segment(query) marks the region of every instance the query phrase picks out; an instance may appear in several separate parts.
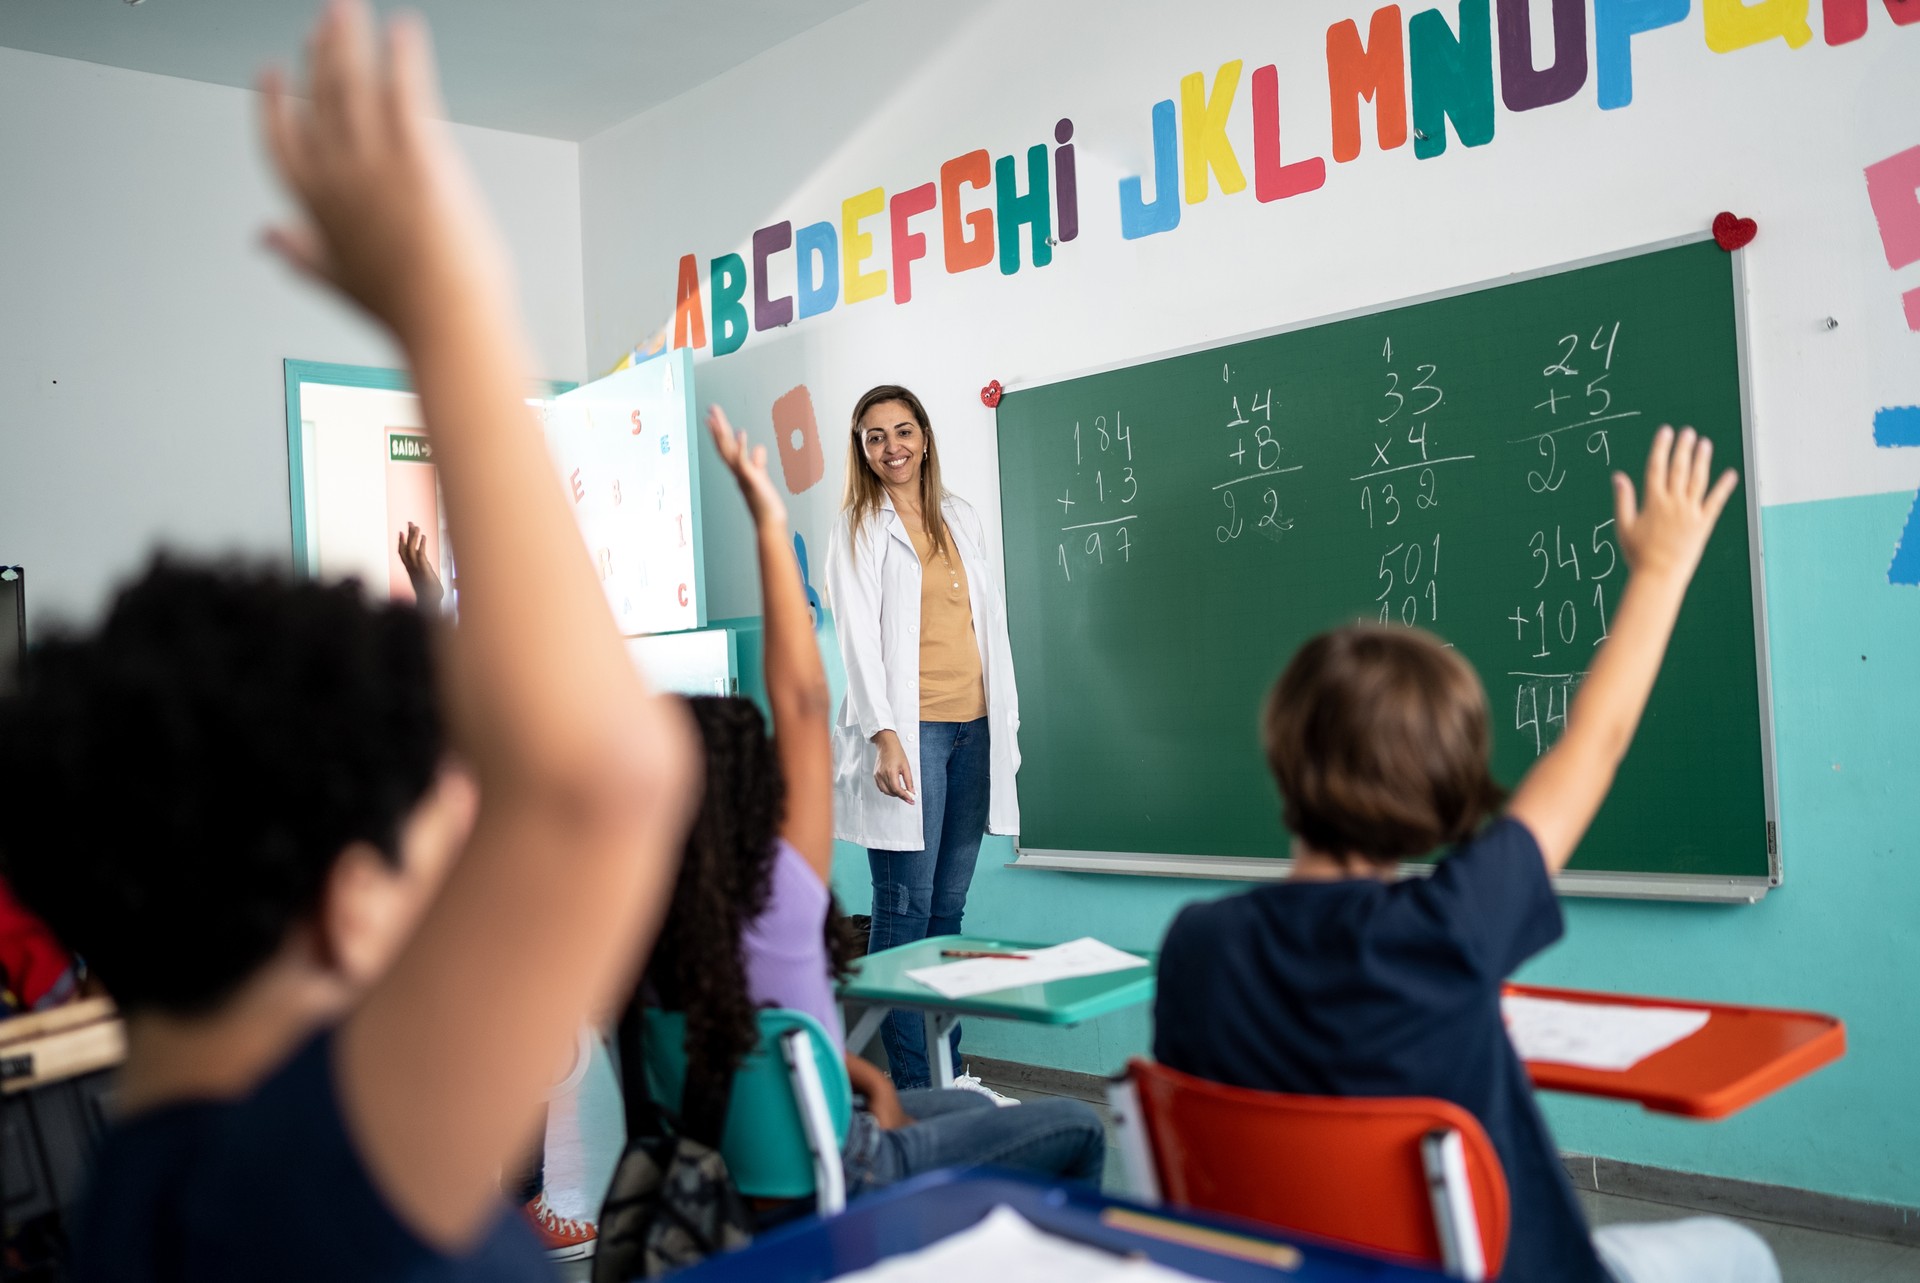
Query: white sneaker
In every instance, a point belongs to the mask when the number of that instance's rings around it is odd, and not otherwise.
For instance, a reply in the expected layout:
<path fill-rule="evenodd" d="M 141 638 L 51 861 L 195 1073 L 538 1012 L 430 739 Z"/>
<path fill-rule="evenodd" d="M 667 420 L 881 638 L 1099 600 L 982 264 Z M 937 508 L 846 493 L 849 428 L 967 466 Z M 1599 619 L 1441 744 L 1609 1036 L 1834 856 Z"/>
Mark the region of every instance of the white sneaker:
<path fill-rule="evenodd" d="M 956 1077 L 952 1085 L 956 1089 L 971 1091 L 986 1096 L 997 1106 L 1006 1107 L 1020 1105 L 1020 1100 L 999 1093 L 988 1087 L 976 1076 L 969 1072 Z"/>

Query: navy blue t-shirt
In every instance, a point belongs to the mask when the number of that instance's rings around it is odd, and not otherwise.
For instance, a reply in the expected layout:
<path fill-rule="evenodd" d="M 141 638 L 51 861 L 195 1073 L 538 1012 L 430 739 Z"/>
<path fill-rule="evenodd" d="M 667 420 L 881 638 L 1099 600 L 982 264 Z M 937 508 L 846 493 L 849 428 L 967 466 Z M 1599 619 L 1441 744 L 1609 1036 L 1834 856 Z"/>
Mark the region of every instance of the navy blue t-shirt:
<path fill-rule="evenodd" d="M 374 1185 L 346 1129 L 333 1079 L 330 1037 L 322 1034 L 249 1095 L 239 1100 L 174 1104 L 134 1118 L 112 1132 L 103 1148 L 75 1232 L 75 1283 L 317 1283 L 350 1280 L 372 1283 L 550 1283 L 554 1276 L 530 1227 L 506 1209 L 470 1254 L 452 1259 L 423 1242 L 397 1217 Z"/>
<path fill-rule="evenodd" d="M 1606 1281 L 1572 1189 L 1501 1018 L 1501 984 L 1522 962 L 1559 938 L 1564 926 L 1536 841 L 1526 826 L 1511 818 L 1498 821 L 1455 850 L 1431 875 L 1389 883 L 1370 880 L 1285 882 L 1182 911 L 1165 938 L 1158 977 L 1154 1054 L 1161 1063 L 1199 1078 L 1253 1089 L 1312 1095 L 1438 1097 L 1465 1108 L 1481 1122 L 1502 1162 L 1510 1189 L 1511 1229 L 1502 1278 L 1516 1283 Z"/>

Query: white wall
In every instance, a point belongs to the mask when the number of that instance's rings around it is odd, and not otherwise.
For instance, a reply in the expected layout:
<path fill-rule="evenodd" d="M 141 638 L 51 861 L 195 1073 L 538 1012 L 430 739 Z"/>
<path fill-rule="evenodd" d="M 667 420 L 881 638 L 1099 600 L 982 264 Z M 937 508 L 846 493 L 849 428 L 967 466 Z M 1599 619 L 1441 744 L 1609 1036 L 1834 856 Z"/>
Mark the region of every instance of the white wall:
<path fill-rule="evenodd" d="M 1920 473 L 1920 451 L 1875 448 L 1872 412 L 1920 401 L 1920 339 L 1901 320 L 1900 291 L 1920 285 L 1920 265 L 1889 271 L 1866 196 L 1862 167 L 1920 143 L 1920 25 L 1896 28 L 1876 0 L 1861 42 L 1828 48 L 1813 4 L 1811 42 L 1711 52 L 1700 1 L 1683 23 L 1633 40 L 1635 102 L 1602 112 L 1593 77 L 1572 100 L 1518 116 L 1499 108 L 1493 141 L 1431 159 L 1374 150 L 1330 170 L 1324 189 L 1263 206 L 1250 191 L 1185 207 L 1177 230 L 1128 243 L 1118 235 L 1116 181 L 1146 166 L 1151 105 L 1229 59 L 1278 64 L 1287 159 L 1329 154 L 1325 31 L 1342 18 L 1368 19 L 1368 0 L 958 0 L 875 0 L 581 146 L 589 355 L 601 368 L 670 317 L 679 256 L 744 252 L 756 227 L 839 219 L 841 200 L 880 184 L 892 193 L 936 178 L 942 162 L 976 148 L 1023 155 L 1063 114 L 1075 120 L 1083 231 L 1045 270 L 943 272 L 937 216 L 915 219 L 930 241 L 905 307 L 884 296 L 748 338 L 741 351 L 697 365 L 697 390 L 767 441 L 771 399 L 802 382 L 811 389 L 827 451 L 826 476 L 790 503 L 818 571 L 843 472 L 845 416 L 860 390 L 887 379 L 915 386 L 930 404 L 952 484 L 999 527 L 993 418 L 977 398 L 981 384 L 1065 372 L 1551 265 L 1703 229 L 1723 207 L 1755 215 L 1761 234 L 1747 254 L 1759 485 L 1765 502 L 1787 884 L 1750 909 L 1569 901 L 1569 936 L 1527 975 L 1542 983 L 1803 1007 L 1845 1018 L 1848 1059 L 1711 1128 L 1602 1101 L 1546 1098 L 1560 1143 L 1579 1152 L 1917 1206 L 1911 906 L 1916 902 L 1910 796 L 1920 754 L 1906 728 L 1920 715 L 1920 680 L 1911 675 L 1920 593 L 1887 580 L 1887 565 Z M 1010 844 L 988 839 L 969 895 L 969 928 L 1038 941 L 1089 932 L 1128 948 L 1154 948 L 1180 904 L 1231 885 L 1009 869 Z M 1148 1014 L 1133 1010 L 1066 1031 L 978 1021 L 966 1034 L 973 1053 L 1106 1074 L 1149 1047 Z M 740 505 L 710 468 L 703 512 L 713 618 L 759 613 Z M 841 847 L 836 887 L 851 912 L 867 905 L 865 853 Z M 1246 80 L 1227 127 L 1244 166 L 1252 165 Z M 872 220 L 877 267 L 889 260 L 885 218 Z"/>
<path fill-rule="evenodd" d="M 258 145 L 254 96 L 248 92 L 0 48 L 0 560 L 28 566 L 30 625 L 92 611 L 156 541 L 194 550 L 240 550 L 286 561 L 291 553 L 282 359 L 394 366 L 398 356 L 370 324 L 291 275 L 257 246 L 260 229 L 283 209 Z M 525 311 L 540 375 L 574 380 L 585 376 L 577 146 L 568 143 L 461 127 L 457 132 L 502 222 L 519 266 Z"/>
<path fill-rule="evenodd" d="M 842 199 L 880 184 L 891 193 L 937 178 L 940 163 L 975 148 L 1019 156 L 1071 116 L 1079 162 L 1081 233 L 1047 268 L 944 274 L 937 213 L 914 220 L 930 242 L 907 306 L 885 296 L 748 338 L 742 350 L 699 366 L 702 399 L 725 396 L 739 421 L 762 422 L 772 398 L 800 381 L 810 385 L 828 447 L 827 478 L 796 505 L 809 544 L 822 537 L 843 470 L 842 417 L 865 386 L 899 380 L 921 392 L 939 428 L 952 483 L 998 525 L 992 418 L 977 399 L 980 385 L 1065 372 L 1534 269 L 1700 230 L 1724 207 L 1758 216 L 1762 232 L 1748 253 L 1760 490 L 1767 504 L 1884 491 L 1920 482 L 1920 453 L 1876 450 L 1870 431 L 1875 408 L 1920 400 L 1919 342 L 1901 320 L 1899 291 L 1918 282 L 1886 269 L 1861 168 L 1920 141 L 1920 28 L 1896 28 L 1875 0 L 1864 39 L 1828 48 L 1812 5 L 1813 41 L 1795 50 L 1778 40 L 1722 55 L 1707 49 L 1701 3 L 1684 22 L 1633 39 L 1633 104 L 1599 110 L 1594 72 L 1573 100 L 1518 115 L 1499 107 L 1493 142 L 1419 161 L 1412 145 L 1377 151 L 1370 108 L 1362 116 L 1365 151 L 1351 164 L 1331 161 L 1325 31 L 1342 18 L 1367 26 L 1372 0 L 1219 0 L 1177 7 L 1149 0 L 983 0 L 933 7 L 907 0 L 872 0 L 675 100 L 581 144 L 589 356 L 600 366 L 654 332 L 672 311 L 678 256 L 748 252 L 751 231 L 779 219 L 839 221 Z M 1178 229 L 1129 243 L 1119 235 L 1117 180 L 1150 171 L 1150 108 L 1195 70 L 1209 77 L 1228 59 L 1246 60 L 1228 129 L 1250 186 L 1185 208 Z M 1330 157 L 1323 189 L 1266 205 L 1252 191 L 1250 75 L 1277 62 L 1286 158 Z M 738 592 L 717 584 L 715 616 L 754 612 L 750 581 Z M 878 268 L 888 264 L 887 218 L 870 219 Z M 1547 0 L 1533 0 L 1535 35 L 1546 63 Z"/>

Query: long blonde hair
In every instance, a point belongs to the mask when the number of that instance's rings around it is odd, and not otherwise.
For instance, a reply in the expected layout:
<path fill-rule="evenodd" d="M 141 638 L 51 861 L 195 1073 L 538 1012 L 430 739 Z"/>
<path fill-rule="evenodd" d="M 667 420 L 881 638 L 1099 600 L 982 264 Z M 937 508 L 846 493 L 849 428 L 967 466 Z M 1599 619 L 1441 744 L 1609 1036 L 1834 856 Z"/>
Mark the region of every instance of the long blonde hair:
<path fill-rule="evenodd" d="M 850 533 L 856 534 L 879 512 L 886 490 L 868 463 L 863 445 L 861 424 L 865 414 L 878 404 L 896 401 L 906 405 L 924 435 L 925 453 L 919 476 L 922 521 L 935 551 L 945 554 L 949 551 L 948 531 L 941 507 L 947 495 L 941 481 L 938 448 L 927 413 L 917 395 L 900 385 L 878 385 L 861 396 L 854 407 L 851 422 L 843 510 L 848 517 Z"/>

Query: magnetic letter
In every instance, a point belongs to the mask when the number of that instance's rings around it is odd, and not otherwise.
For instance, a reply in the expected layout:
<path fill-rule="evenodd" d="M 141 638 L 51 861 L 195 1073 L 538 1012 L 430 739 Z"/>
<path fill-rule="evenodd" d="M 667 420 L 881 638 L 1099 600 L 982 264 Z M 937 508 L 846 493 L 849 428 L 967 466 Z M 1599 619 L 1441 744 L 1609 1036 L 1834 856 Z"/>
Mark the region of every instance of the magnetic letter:
<path fill-rule="evenodd" d="M 1629 105 L 1633 98 L 1631 39 L 1636 35 L 1679 23 L 1688 16 L 1691 0 L 1594 0 L 1595 55 L 1598 104 L 1603 109 L 1615 109 Z"/>
<path fill-rule="evenodd" d="M 771 416 L 784 478 L 789 493 L 798 495 L 820 481 L 824 474 L 824 457 L 809 389 L 800 384 L 773 401 Z"/>
<path fill-rule="evenodd" d="M 1282 161 L 1276 66 L 1270 64 L 1256 69 L 1252 77 L 1254 140 L 1255 193 L 1258 200 L 1265 203 L 1317 189 L 1324 184 L 1326 171 L 1324 159 L 1315 157 L 1288 165 Z"/>
<path fill-rule="evenodd" d="M 1879 229 L 1885 254 L 1890 267 L 1898 270 L 1920 260 L 1920 145 L 1867 167 L 1865 171 L 1869 197 Z M 1910 329 L 1920 332 L 1920 288 L 1903 295 L 1904 313 Z"/>
<path fill-rule="evenodd" d="M 1521 112 L 1567 100 L 1580 90 L 1587 77 L 1586 0 L 1552 0 L 1554 55 L 1552 64 L 1544 70 L 1533 67 L 1530 0 L 1498 0 L 1497 17 L 1499 32 L 1501 94 L 1503 102 L 1510 111 Z"/>
<path fill-rule="evenodd" d="M 823 221 L 798 229 L 795 240 L 799 318 L 804 319 L 831 310 L 837 302 L 840 277 L 838 243 L 832 223 Z M 816 283 L 815 264 L 820 265 Z"/>
<path fill-rule="evenodd" d="M 1222 194 L 1233 194 L 1245 189 L 1245 179 L 1226 133 L 1226 123 L 1238 83 L 1242 61 L 1236 60 L 1223 64 L 1216 73 L 1211 94 L 1207 92 L 1203 73 L 1195 72 L 1182 78 L 1180 113 L 1185 203 L 1194 204 L 1205 200 L 1209 192 L 1209 170 L 1216 177 Z"/>
<path fill-rule="evenodd" d="M 1028 193 L 1024 196 L 1017 194 L 1015 160 L 1011 155 L 1000 157 L 995 164 L 995 190 L 998 222 L 1001 230 L 999 262 L 1002 275 L 1016 274 L 1020 266 L 1020 225 L 1030 226 L 1032 262 L 1035 267 L 1047 266 L 1051 259 L 1051 197 L 1049 186 L 1047 149 L 1044 144 L 1035 144 L 1027 151 Z"/>
<path fill-rule="evenodd" d="M 749 327 L 749 318 L 743 301 L 747 287 L 747 274 L 745 262 L 739 254 L 727 254 L 712 260 L 710 266 L 710 290 L 714 320 L 713 355 L 717 357 L 735 351 L 744 343 Z"/>
<path fill-rule="evenodd" d="M 1377 144 L 1381 150 L 1390 150 L 1404 144 L 1408 136 L 1405 55 L 1399 6 L 1390 4 L 1372 14 L 1367 40 L 1363 45 L 1356 23 L 1350 19 L 1329 28 L 1326 40 L 1332 122 L 1333 153 L 1336 161 L 1351 161 L 1361 154 L 1359 101 L 1364 99 L 1375 104 Z"/>
<path fill-rule="evenodd" d="M 690 346 L 698 348 L 706 345 L 706 329 L 699 284 L 697 262 L 693 255 L 687 254 L 680 261 L 676 296 L 673 347 L 677 349 Z"/>
<path fill-rule="evenodd" d="M 1461 142 L 1468 147 L 1484 145 L 1494 137 L 1494 93 L 1489 0 L 1461 0 L 1459 10 L 1460 33 L 1456 38 L 1438 9 L 1425 10 L 1410 19 L 1408 39 L 1413 93 L 1413 113 L 1416 130 L 1415 155 L 1423 160 L 1441 155 L 1446 149 L 1446 124 L 1450 119 Z"/>
<path fill-rule="evenodd" d="M 794 307 L 792 295 L 777 299 L 769 299 L 768 260 L 772 254 L 786 250 L 792 244 L 792 226 L 789 220 L 754 231 L 752 239 L 754 289 L 754 329 L 759 331 L 787 324 L 793 317 Z"/>
<path fill-rule="evenodd" d="M 981 149 L 950 160 L 941 166 L 940 177 L 944 251 L 946 270 L 952 275 L 986 265 L 994 258 L 993 213 L 985 207 L 962 216 L 960 201 L 962 187 L 986 188 L 992 180 L 992 162 L 989 152 Z"/>
<path fill-rule="evenodd" d="M 1889 267 L 1898 270 L 1920 260 L 1920 145 L 1865 167 L 1865 173 L 1869 198 L 1878 226 Z"/>
<path fill-rule="evenodd" d="M 1829 45 L 1838 45 L 1856 40 L 1865 34 L 1868 26 L 1869 0 L 1823 0 L 1823 25 L 1825 42 Z M 1888 13 L 1897 26 L 1920 22 L 1920 5 L 1916 5 L 1910 0 L 1883 0 Z"/>
<path fill-rule="evenodd" d="M 862 266 L 873 253 L 872 234 L 859 231 L 860 221 L 881 213 L 885 207 L 885 189 L 877 187 L 843 201 L 841 226 L 844 278 L 842 293 L 846 302 L 852 304 L 881 296 L 887 291 L 887 272 L 883 269 L 863 273 Z"/>
<path fill-rule="evenodd" d="M 1750 4 L 1741 0 L 1703 0 L 1705 38 L 1709 48 L 1717 53 L 1727 53 L 1780 37 L 1792 48 L 1798 48 L 1812 40 L 1812 32 L 1807 20 L 1809 0 L 1763 0 Z"/>
<path fill-rule="evenodd" d="M 912 215 L 932 210 L 936 202 L 935 183 L 929 182 L 895 195 L 890 204 L 891 243 L 894 299 L 897 305 L 909 302 L 912 296 L 911 277 L 911 263 L 927 254 L 925 234 L 908 230 Z"/>
<path fill-rule="evenodd" d="M 1177 141 L 1174 102 L 1170 99 L 1157 102 L 1152 109 L 1153 167 L 1155 198 L 1150 204 L 1142 199 L 1142 178 L 1136 175 L 1120 179 L 1119 190 L 1122 236 L 1129 240 L 1171 230 L 1179 225 L 1181 208 L 1180 199 L 1174 185 L 1174 174 L 1177 164 Z"/>
<path fill-rule="evenodd" d="M 1075 240 L 1078 229 L 1077 190 L 1077 176 L 1074 147 L 1071 143 L 1074 123 L 1066 117 L 1057 122 L 1055 130 L 1055 184 L 1058 240 L 1063 243 Z"/>

